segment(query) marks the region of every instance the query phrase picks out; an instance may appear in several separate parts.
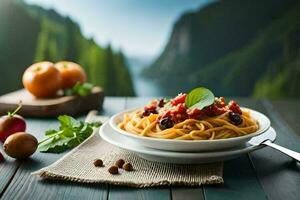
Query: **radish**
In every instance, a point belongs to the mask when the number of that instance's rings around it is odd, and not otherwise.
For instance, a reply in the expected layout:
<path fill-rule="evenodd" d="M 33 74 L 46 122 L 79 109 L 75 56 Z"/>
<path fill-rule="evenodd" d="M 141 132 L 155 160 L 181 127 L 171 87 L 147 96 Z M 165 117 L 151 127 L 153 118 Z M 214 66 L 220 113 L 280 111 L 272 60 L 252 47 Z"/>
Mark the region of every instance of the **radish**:
<path fill-rule="evenodd" d="M 22 116 L 15 114 L 22 108 L 21 103 L 14 112 L 10 112 L 6 115 L 1 117 L 0 120 L 0 140 L 3 144 L 5 142 L 6 138 L 15 133 L 20 132 L 24 132 L 26 129 L 26 124 L 25 120 Z"/>

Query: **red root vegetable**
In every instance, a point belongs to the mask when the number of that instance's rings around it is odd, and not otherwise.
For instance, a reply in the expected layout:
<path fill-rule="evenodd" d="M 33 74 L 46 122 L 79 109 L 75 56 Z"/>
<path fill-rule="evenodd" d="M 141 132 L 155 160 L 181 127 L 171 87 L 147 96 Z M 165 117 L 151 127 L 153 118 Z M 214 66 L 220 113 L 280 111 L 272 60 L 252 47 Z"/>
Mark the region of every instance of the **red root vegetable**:
<path fill-rule="evenodd" d="M 19 105 L 17 109 L 12 113 L 8 113 L 8 115 L 2 116 L 0 119 L 0 140 L 3 144 L 7 138 L 11 135 L 18 132 L 24 132 L 26 129 L 26 124 L 25 120 L 22 116 L 18 115 L 16 115 L 17 111 L 21 109 L 21 105 Z"/>

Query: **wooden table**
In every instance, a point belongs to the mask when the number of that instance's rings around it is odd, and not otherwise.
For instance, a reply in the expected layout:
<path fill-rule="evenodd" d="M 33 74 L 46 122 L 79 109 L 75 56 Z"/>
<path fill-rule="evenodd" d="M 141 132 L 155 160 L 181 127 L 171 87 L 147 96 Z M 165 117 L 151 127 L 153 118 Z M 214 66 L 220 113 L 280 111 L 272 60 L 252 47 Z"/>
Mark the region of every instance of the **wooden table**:
<path fill-rule="evenodd" d="M 225 162 L 224 167 L 224 175 L 225 185 L 206 186 L 190 188 L 184 187 L 170 187 L 139 189 L 96 184 L 81 184 L 65 182 L 50 181 L 46 181 L 30 174 L 32 172 L 50 164 L 60 158 L 64 154 L 57 154 L 35 153 L 31 159 L 21 162 L 6 158 L 6 162 L 0 164 L 0 199 L 28 199 L 32 200 L 39 199 L 86 199 L 153 199 L 158 200 L 171 199 L 176 200 L 183 199 L 187 200 L 200 199 L 228 199 L 232 200 L 237 199 L 280 199 L 287 200 L 300 199 L 300 165 L 288 157 L 267 147 L 266 148 L 244 155 L 237 159 Z M 278 101 L 259 100 L 249 99 L 237 99 L 241 104 L 258 110 L 266 114 L 272 120 L 272 125 L 277 132 L 277 136 L 276 143 L 300 152 L 300 140 L 299 136 L 300 132 L 300 100 Z M 151 98 L 113 98 L 109 97 L 105 99 L 104 108 L 101 114 L 106 115 L 111 115 L 126 108 L 141 106 Z M 58 127 L 55 119 L 27 119 L 28 125 L 28 132 L 34 134 L 39 139 L 43 138 L 43 133 L 46 129 Z"/>

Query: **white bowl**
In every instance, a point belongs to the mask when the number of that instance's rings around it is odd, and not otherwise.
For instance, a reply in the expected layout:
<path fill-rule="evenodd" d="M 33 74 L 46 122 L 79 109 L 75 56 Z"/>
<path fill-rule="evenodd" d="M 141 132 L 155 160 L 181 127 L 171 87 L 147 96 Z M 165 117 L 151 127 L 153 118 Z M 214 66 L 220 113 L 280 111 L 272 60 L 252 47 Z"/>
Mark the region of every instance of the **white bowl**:
<path fill-rule="evenodd" d="M 259 125 L 259 129 L 255 132 L 244 136 L 237 137 L 225 139 L 207 140 L 184 140 L 164 139 L 156 138 L 141 136 L 128 132 L 118 128 L 118 125 L 123 119 L 124 114 L 131 112 L 138 109 L 132 109 L 121 112 L 117 114 L 110 118 L 109 123 L 110 125 L 117 133 L 125 136 L 133 142 L 146 147 L 157 149 L 170 151 L 185 152 L 196 152 L 213 151 L 232 148 L 238 146 L 243 145 L 253 137 L 257 136 L 268 130 L 271 124 L 269 119 L 263 114 L 257 111 L 247 108 L 241 108 L 244 110 L 249 110 L 251 117 L 258 121 Z"/>

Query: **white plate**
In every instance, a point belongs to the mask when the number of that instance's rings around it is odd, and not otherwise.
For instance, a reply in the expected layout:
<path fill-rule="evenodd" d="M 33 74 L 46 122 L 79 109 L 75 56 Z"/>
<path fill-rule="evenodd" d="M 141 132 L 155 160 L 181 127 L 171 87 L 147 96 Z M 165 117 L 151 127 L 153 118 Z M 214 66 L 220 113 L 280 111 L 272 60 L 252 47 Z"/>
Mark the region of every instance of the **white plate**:
<path fill-rule="evenodd" d="M 182 164 L 192 164 L 207 163 L 228 160 L 237 157 L 241 155 L 258 149 L 264 147 L 264 145 L 257 146 L 246 143 L 246 145 L 223 151 L 205 152 L 182 152 L 166 151 L 154 149 L 139 145 L 133 142 L 125 136 L 118 133 L 111 128 L 108 122 L 107 122 L 101 126 L 100 131 L 100 136 L 107 142 L 126 150 L 134 152 L 139 156 L 147 160 L 159 162 L 171 163 Z M 259 136 L 254 137 L 250 140 L 261 140 L 262 137 L 263 140 L 268 139 L 274 141 L 276 137 L 276 133 L 271 126 L 268 130 Z"/>
<path fill-rule="evenodd" d="M 126 136 L 129 139 L 138 144 L 148 147 L 162 150 L 175 151 L 184 151 L 188 152 L 195 151 L 211 151 L 218 150 L 227 149 L 244 144 L 248 141 L 253 137 L 258 135 L 266 131 L 270 126 L 270 120 L 263 114 L 257 111 L 247 108 L 241 108 L 245 110 L 249 110 L 251 117 L 257 120 L 259 124 L 259 128 L 256 132 L 243 136 L 225 139 L 209 140 L 184 140 L 164 139 L 148 137 L 141 136 L 119 129 L 118 125 L 123 119 L 124 114 L 135 110 L 137 109 L 126 110 L 128 111 L 121 112 L 113 116 L 109 121 L 111 127 L 120 135 Z"/>

